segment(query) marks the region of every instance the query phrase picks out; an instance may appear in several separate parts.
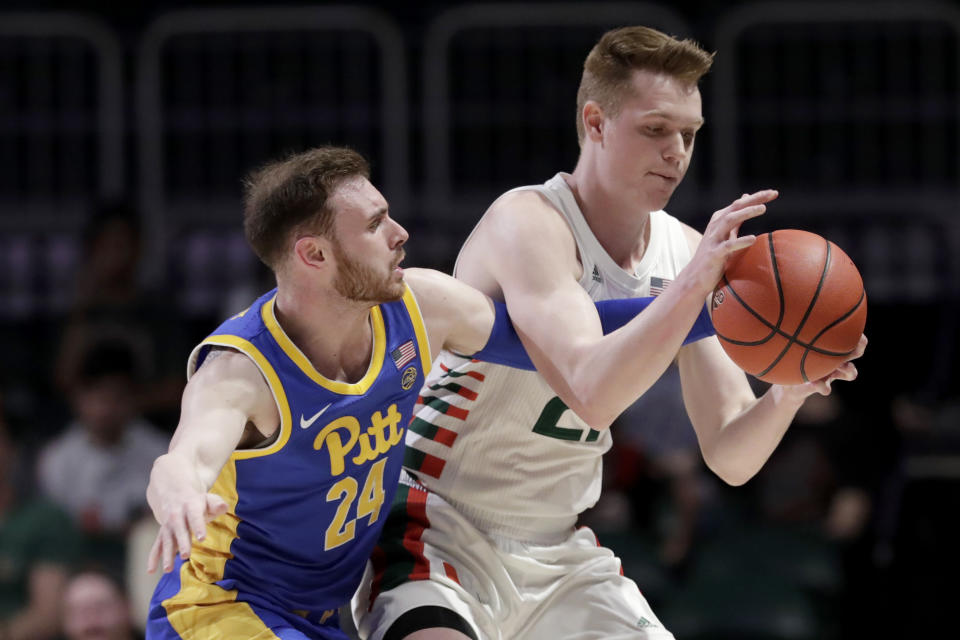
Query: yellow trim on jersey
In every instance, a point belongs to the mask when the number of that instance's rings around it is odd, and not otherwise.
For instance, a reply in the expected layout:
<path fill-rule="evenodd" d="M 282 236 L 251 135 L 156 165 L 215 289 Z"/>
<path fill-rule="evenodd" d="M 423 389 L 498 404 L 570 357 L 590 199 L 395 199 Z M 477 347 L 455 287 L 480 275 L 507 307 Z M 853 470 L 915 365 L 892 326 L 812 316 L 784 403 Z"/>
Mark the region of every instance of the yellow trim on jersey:
<path fill-rule="evenodd" d="M 275 370 L 258 348 L 248 341 L 237 336 L 229 335 L 215 335 L 207 338 L 198 346 L 197 350 L 204 345 L 228 346 L 237 349 L 252 359 L 258 367 L 270 386 L 281 417 L 279 428 L 280 432 L 276 440 L 268 446 L 261 449 L 252 449 L 238 450 L 233 453 L 231 459 L 244 459 L 265 456 L 276 452 L 283 448 L 290 436 L 292 421 L 290 408 L 281 382 Z"/>
<path fill-rule="evenodd" d="M 429 345 L 426 328 L 420 309 L 412 290 L 407 284 L 406 289 L 402 298 L 413 325 L 421 356 L 421 360 L 424 377 L 430 373 L 432 365 L 432 356 Z"/>
<path fill-rule="evenodd" d="M 386 349 L 386 334 L 382 314 L 378 306 L 371 307 L 370 314 L 373 336 L 373 352 L 368 370 L 361 380 L 355 383 L 348 383 L 329 379 L 317 372 L 307 358 L 283 331 L 276 319 L 274 309 L 276 297 L 274 296 L 262 306 L 261 315 L 265 325 L 283 350 L 309 378 L 326 389 L 342 395 L 361 395 L 367 392 L 380 374 Z"/>
<path fill-rule="evenodd" d="M 195 542 L 192 548 L 190 562 L 198 576 L 205 582 L 213 582 L 223 578 L 227 559 L 233 557 L 229 549 L 236 538 L 240 519 L 235 515 L 238 498 L 236 460 L 230 459 L 222 468 L 210 492 L 222 497 L 228 506 L 228 512 L 207 524 L 207 538 L 202 542 Z"/>
<path fill-rule="evenodd" d="M 228 505 L 228 512 L 208 523 L 206 541 L 194 543 L 189 561 L 183 563 L 180 570 L 180 589 L 176 594 L 162 602 L 169 623 L 184 640 L 203 640 L 214 636 L 228 638 L 255 637 L 273 640 L 277 638 L 247 603 L 236 601 L 237 591 L 224 589 L 212 583 L 223 578 L 226 561 L 232 557 L 230 547 L 236 536 L 240 520 L 235 514 L 238 497 L 236 485 L 236 461 L 231 459 L 224 465 L 211 491 L 222 497 Z"/>
<path fill-rule="evenodd" d="M 192 607 L 177 612 L 178 615 L 182 614 L 182 623 L 186 626 L 173 626 L 182 640 L 208 640 L 212 638 L 255 638 L 259 640 L 281 640 L 257 615 L 247 602 L 231 602 L 229 603 L 218 603 Z"/>

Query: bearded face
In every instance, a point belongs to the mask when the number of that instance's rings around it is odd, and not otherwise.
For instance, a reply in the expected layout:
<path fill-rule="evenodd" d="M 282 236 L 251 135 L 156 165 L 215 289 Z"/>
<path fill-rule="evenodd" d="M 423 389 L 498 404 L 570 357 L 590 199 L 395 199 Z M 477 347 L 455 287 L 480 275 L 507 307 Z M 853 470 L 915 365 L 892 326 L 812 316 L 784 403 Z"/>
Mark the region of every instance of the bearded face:
<path fill-rule="evenodd" d="M 335 239 L 333 251 L 336 259 L 338 272 L 332 284 L 338 293 L 346 298 L 354 301 L 379 303 L 395 301 L 401 299 L 405 291 L 405 287 L 401 272 L 396 271 L 395 267 L 403 258 L 402 249 L 391 264 L 378 267 L 350 257 L 343 249 L 339 241 Z"/>

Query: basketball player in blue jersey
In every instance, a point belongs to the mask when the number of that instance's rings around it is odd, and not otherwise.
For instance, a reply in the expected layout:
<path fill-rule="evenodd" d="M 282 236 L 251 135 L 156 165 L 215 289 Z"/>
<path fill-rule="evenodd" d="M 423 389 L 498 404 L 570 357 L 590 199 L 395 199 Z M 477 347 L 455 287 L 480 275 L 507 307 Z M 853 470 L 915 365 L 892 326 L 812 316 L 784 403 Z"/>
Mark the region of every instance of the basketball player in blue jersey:
<path fill-rule="evenodd" d="M 459 252 L 455 276 L 505 304 L 538 371 L 522 371 L 441 352 L 406 435 L 408 451 L 402 483 L 362 590 L 355 596 L 353 610 L 361 637 L 368 640 L 672 639 L 611 551 L 599 546 L 589 529 L 575 527 L 579 514 L 597 501 L 602 483 L 602 458 L 613 442 L 609 425 L 677 360 L 682 381 L 683 398 L 707 465 L 728 484 L 743 484 L 762 467 L 808 395 L 829 392 L 832 381 L 854 379 L 857 368 L 849 361 L 821 380 L 790 387 L 775 385 L 757 399 L 743 374 L 712 336 L 685 344 L 684 337 L 733 254 L 755 242 L 752 235 L 739 236 L 740 224 L 760 214 L 778 194 L 770 189 L 743 196 L 714 214 L 702 235 L 663 210 L 688 168 L 698 129 L 704 124 L 698 81 L 712 65 L 712 56 L 697 45 L 644 27 L 629 27 L 606 32 L 587 57 L 578 94 L 577 121 L 581 152 L 573 173 L 560 172 L 544 183 L 510 190 L 492 204 Z M 638 319 L 604 337 L 594 301 L 655 294 L 657 298 Z M 864 338 L 851 360 L 864 352 Z"/>
<path fill-rule="evenodd" d="M 390 217 L 385 199 L 369 181 L 365 159 L 346 148 L 318 148 L 266 166 L 246 182 L 245 235 L 260 258 L 275 272 L 278 287 L 223 324 L 191 352 L 179 424 L 167 453 L 156 460 L 147 495 L 161 528 L 147 564 L 151 572 L 161 564 L 165 571 L 151 604 L 146 636 L 150 639 L 249 638 L 315 639 L 342 638 L 336 609 L 348 601 L 359 582 L 396 488 L 404 450 L 403 434 L 434 354 L 445 348 L 471 354 L 483 348 L 496 318 L 488 297 L 446 275 L 425 270 L 400 270 L 407 232 Z"/>

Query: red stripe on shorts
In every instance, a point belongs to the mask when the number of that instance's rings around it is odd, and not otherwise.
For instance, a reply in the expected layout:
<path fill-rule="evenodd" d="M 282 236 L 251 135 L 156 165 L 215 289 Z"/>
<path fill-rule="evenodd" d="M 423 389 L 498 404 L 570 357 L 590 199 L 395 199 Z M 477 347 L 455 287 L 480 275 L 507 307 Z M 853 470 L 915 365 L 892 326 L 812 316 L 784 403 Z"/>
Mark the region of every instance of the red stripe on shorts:
<path fill-rule="evenodd" d="M 380 592 L 386 566 L 386 554 L 382 547 L 378 545 L 374 547 L 371 556 L 371 563 L 374 574 L 371 585 L 368 611 L 372 611 L 374 601 Z"/>
<path fill-rule="evenodd" d="M 448 563 L 444 561 L 443 563 L 443 567 L 448 578 L 449 578 L 455 582 L 459 585 L 461 584 L 459 580 L 458 575 L 454 567 Z"/>
<path fill-rule="evenodd" d="M 427 492 L 422 490 L 411 487 L 408 492 L 407 503 L 407 514 L 409 518 L 404 536 L 403 545 L 414 558 L 414 566 L 408 578 L 412 580 L 424 580 L 429 578 L 430 572 L 429 560 L 423 555 L 424 545 L 421 539 L 424 531 L 430 525 L 426 513 Z"/>

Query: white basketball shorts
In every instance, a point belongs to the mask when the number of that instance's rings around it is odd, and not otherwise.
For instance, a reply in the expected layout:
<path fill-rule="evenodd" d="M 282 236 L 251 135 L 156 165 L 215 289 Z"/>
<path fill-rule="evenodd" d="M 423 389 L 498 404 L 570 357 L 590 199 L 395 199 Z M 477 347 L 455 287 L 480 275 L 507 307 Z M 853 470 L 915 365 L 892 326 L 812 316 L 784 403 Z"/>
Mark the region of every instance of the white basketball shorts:
<path fill-rule="evenodd" d="M 572 531 L 567 539 L 555 545 L 530 544 L 482 532 L 439 496 L 428 491 L 405 471 L 379 544 L 371 557 L 363 582 L 352 603 L 354 619 L 363 640 L 399 640 L 420 628 L 451 627 L 479 640 L 614 640 L 620 639 L 673 640 L 674 636 L 664 628 L 634 582 L 622 575 L 621 562 L 609 549 L 599 546 L 593 531 L 584 527 Z"/>

